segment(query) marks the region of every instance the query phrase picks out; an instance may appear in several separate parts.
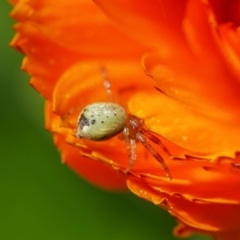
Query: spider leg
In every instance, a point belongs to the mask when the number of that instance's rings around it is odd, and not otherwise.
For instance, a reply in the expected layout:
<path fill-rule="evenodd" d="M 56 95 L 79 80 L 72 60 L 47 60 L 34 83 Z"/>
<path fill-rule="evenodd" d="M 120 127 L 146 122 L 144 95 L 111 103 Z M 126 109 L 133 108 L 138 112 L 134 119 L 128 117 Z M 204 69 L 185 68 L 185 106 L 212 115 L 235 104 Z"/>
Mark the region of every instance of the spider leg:
<path fill-rule="evenodd" d="M 164 160 L 161 156 L 152 146 L 149 142 L 148 138 L 142 133 L 141 132 L 137 132 L 136 135 L 136 137 L 144 146 L 154 157 L 162 166 L 164 171 L 165 171 L 166 174 L 170 181 L 172 178 L 172 177 L 170 173 L 169 169 Z"/>
<path fill-rule="evenodd" d="M 171 154 L 164 144 L 154 135 L 150 132 L 142 128 L 140 131 L 141 132 L 149 139 L 156 144 L 160 146 L 169 157 L 172 156 Z"/>
<path fill-rule="evenodd" d="M 113 95 L 112 93 L 110 79 L 109 81 L 108 76 L 106 68 L 103 66 L 102 65 L 100 69 L 103 79 L 103 84 L 106 91 L 106 93 L 110 102 L 113 102 Z"/>
<path fill-rule="evenodd" d="M 135 162 L 137 157 L 136 150 L 136 140 L 135 142 L 134 138 L 130 137 L 129 129 L 126 126 L 123 130 L 123 133 L 126 147 L 128 155 L 129 163 L 129 164 L 125 172 L 126 172 L 126 173 L 130 171 L 130 170 L 133 166 Z"/>
<path fill-rule="evenodd" d="M 70 116 L 77 108 L 78 107 L 75 106 L 71 107 L 71 108 L 65 115 L 61 116 L 61 119 L 64 120 Z"/>

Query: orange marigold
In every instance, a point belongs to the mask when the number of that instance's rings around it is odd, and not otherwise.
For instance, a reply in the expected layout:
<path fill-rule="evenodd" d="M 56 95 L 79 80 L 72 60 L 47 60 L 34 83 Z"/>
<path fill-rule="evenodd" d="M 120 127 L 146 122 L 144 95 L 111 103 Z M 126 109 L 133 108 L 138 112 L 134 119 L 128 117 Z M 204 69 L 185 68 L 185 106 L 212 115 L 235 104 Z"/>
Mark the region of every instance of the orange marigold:
<path fill-rule="evenodd" d="M 30 84 L 46 98 L 46 127 L 53 135 L 55 144 L 61 152 L 63 161 L 86 179 L 96 185 L 109 189 L 123 189 L 127 187 L 138 196 L 164 208 L 180 222 L 174 233 L 180 236 L 187 236 L 191 231 L 209 234 L 220 240 L 236 240 L 240 238 L 240 194 L 237 190 L 240 183 L 240 129 L 239 125 L 240 115 L 240 71 L 239 67 L 240 53 L 240 26 L 240 0 L 229 1 L 199 0 L 151 0 L 147 2 L 132 0 L 125 1 L 95 0 L 96 5 L 87 0 L 41 0 L 12 0 L 14 7 L 11 16 L 19 22 L 15 26 L 16 34 L 11 45 L 26 55 L 22 67 L 32 76 Z M 131 114 L 143 120 L 149 130 L 158 136 L 172 154 L 170 160 L 161 148 L 155 147 L 164 158 L 173 178 L 170 182 L 159 163 L 139 143 L 137 147 L 137 161 L 127 175 L 125 171 L 129 164 L 124 141 L 117 137 L 101 142 L 96 142 L 75 138 L 75 132 L 79 111 L 88 104 L 107 100 L 100 68 L 105 65 L 111 82 L 114 100 L 120 104 Z M 139 63 L 141 56 L 146 75 Z"/>

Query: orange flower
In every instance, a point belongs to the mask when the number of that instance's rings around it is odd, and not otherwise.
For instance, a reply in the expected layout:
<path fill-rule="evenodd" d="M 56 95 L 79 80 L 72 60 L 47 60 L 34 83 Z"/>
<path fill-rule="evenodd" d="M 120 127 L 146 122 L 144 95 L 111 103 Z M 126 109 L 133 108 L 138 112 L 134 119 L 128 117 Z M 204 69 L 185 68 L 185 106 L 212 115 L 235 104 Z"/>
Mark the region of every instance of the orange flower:
<path fill-rule="evenodd" d="M 125 1 L 95 0 L 98 7 L 89 1 L 44 0 L 40 1 L 26 0 L 13 1 L 15 6 L 11 14 L 18 22 L 15 26 L 17 33 L 11 44 L 26 55 L 22 68 L 32 75 L 30 84 L 46 98 L 46 128 L 53 133 L 55 143 L 62 155 L 62 160 L 83 177 L 94 184 L 109 189 L 123 189 L 127 186 L 136 195 L 164 208 L 181 223 L 175 230 L 175 235 L 186 236 L 193 231 L 209 234 L 220 240 L 229 239 L 234 240 L 239 239 L 240 194 L 237 190 L 240 183 L 240 155 L 239 151 L 240 133 L 239 123 L 240 117 L 240 72 L 239 67 L 240 49 L 239 44 L 240 2 L 236 0 L 230 1 L 196 0 L 182 1 L 152 0 L 147 3 L 133 0 Z M 129 164 L 124 142 L 118 136 L 102 142 L 97 142 L 75 138 L 75 132 L 79 111 L 89 103 L 107 101 L 107 95 L 103 85 L 103 77 L 100 71 L 102 64 L 106 67 L 111 82 L 114 101 L 120 104 L 131 114 L 143 120 L 147 128 L 159 138 L 173 155 L 170 159 L 160 147 L 153 144 L 157 151 L 163 156 L 173 178 L 170 182 L 161 166 L 152 155 L 148 153 L 140 143 L 137 144 L 137 161 L 128 174 L 124 173 Z M 139 62 L 142 55 L 144 69 L 154 80 L 146 76 Z M 110 18 L 117 28 L 111 25 Z"/>

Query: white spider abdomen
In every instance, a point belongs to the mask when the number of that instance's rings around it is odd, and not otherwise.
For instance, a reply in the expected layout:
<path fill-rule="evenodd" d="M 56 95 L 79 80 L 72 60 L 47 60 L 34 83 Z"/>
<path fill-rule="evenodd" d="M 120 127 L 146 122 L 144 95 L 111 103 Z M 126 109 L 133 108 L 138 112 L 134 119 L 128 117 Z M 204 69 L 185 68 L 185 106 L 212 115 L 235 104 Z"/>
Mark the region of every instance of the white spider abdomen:
<path fill-rule="evenodd" d="M 77 131 L 76 135 L 78 138 L 82 138 L 95 141 L 100 141 L 108 139 L 114 136 L 124 129 L 126 124 L 127 116 L 126 112 L 123 107 L 117 104 L 110 102 L 101 102 L 97 103 L 94 103 L 87 106 L 83 109 L 78 118 Z"/>

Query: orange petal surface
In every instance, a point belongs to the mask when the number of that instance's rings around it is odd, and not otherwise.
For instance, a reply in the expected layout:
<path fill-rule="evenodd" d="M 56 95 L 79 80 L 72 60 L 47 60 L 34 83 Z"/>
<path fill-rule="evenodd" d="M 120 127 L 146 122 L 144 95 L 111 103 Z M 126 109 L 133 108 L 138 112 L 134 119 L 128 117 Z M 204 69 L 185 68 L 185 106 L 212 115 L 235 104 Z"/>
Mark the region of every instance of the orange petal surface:
<path fill-rule="evenodd" d="M 21 67 L 32 76 L 30 84 L 47 99 L 46 110 L 46 128 L 53 134 L 54 142 L 61 152 L 62 160 L 88 181 L 103 188 L 121 190 L 127 186 L 133 193 L 165 209 L 180 222 L 174 233 L 179 236 L 187 236 L 193 232 L 199 232 L 212 235 L 218 240 L 239 240 L 240 195 L 237 190 L 239 183 L 240 156 L 239 152 L 240 132 L 239 124 L 240 116 L 240 75 L 239 62 L 240 56 L 239 39 L 240 5 L 238 0 L 231 1 L 195 0 L 183 1 L 151 0 L 146 3 L 133 0 L 125 1 L 94 0 L 95 4 L 86 0 L 57 1 L 53 0 L 35 1 L 11 1 L 14 5 L 11 16 L 18 21 L 14 28 L 18 32 L 10 44 L 26 55 Z M 141 143 L 137 142 L 137 161 L 127 174 L 129 163 L 128 155 L 122 134 L 102 142 L 97 142 L 76 138 L 76 130 L 79 113 L 88 104 L 102 101 L 113 101 L 122 105 L 126 109 L 130 120 L 132 115 L 143 121 L 141 131 L 151 138 L 143 142 L 146 147 L 150 143 L 153 150 L 151 154 Z M 110 100 L 102 83 L 106 78 L 110 82 L 112 95 Z M 165 161 L 172 177 L 171 181 L 162 166 L 160 161 Z"/>

